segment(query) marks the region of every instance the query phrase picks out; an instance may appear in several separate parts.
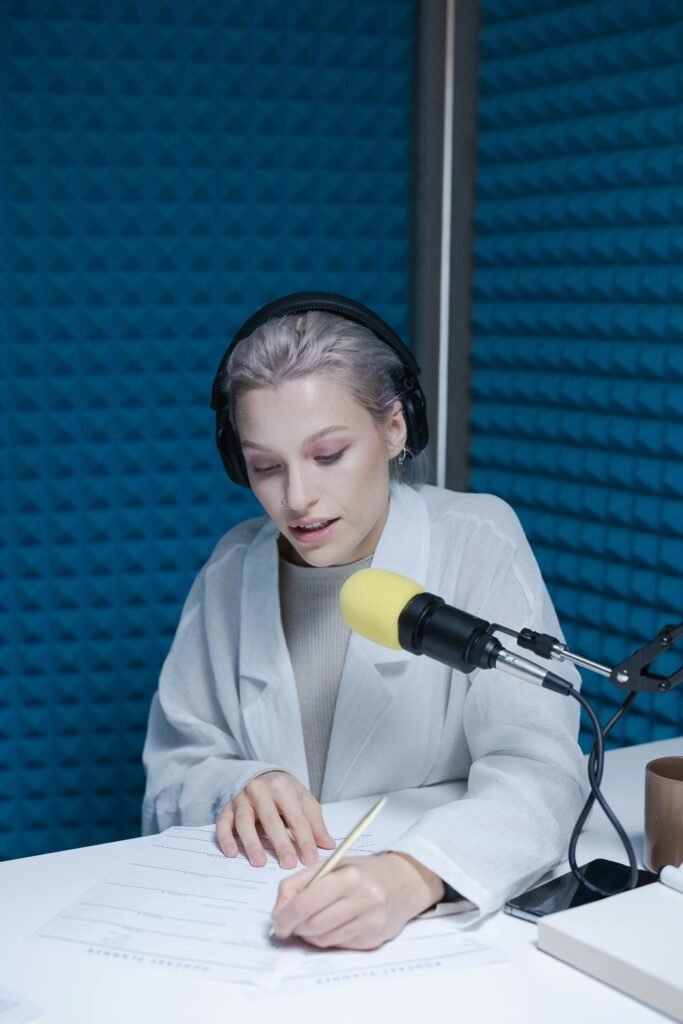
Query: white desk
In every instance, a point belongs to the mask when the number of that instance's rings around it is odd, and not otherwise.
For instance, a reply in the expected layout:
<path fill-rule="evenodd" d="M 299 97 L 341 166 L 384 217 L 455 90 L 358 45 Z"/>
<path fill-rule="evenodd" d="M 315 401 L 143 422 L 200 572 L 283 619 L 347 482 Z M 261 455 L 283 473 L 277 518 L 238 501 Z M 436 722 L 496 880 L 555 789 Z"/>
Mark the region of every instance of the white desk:
<path fill-rule="evenodd" d="M 314 1020 L 320 1024 L 365 1024 L 378 1016 L 397 1024 L 419 1020 L 501 1024 L 573 1024 L 599 1021 L 627 1024 L 662 1024 L 667 1018 L 536 950 L 536 926 L 499 913 L 487 920 L 481 930 L 511 958 L 508 963 L 387 982 L 376 982 L 312 993 L 262 996 L 248 1002 L 233 986 L 117 963 L 93 962 L 85 979 L 79 975 L 76 958 L 55 946 L 25 941 L 46 921 L 129 857 L 141 840 L 136 839 L 0 864 L 0 984 L 43 1007 L 49 1024 L 136 1024 L 142 1022 L 224 1024 L 239 1020 L 240 1024 L 300 1024 Z M 604 781 L 605 794 L 636 844 L 637 855 L 642 858 L 642 811 L 645 763 L 656 756 L 683 753 L 683 738 L 609 752 Z M 594 813 L 579 844 L 580 863 L 601 855 L 624 861 L 623 851 L 600 811 Z"/>

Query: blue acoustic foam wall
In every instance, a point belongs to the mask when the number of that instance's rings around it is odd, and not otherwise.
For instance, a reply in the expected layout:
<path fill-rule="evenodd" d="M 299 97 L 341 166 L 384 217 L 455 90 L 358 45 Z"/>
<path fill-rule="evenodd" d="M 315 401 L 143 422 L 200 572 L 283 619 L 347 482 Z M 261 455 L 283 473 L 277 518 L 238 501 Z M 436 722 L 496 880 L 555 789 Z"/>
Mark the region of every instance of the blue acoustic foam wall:
<path fill-rule="evenodd" d="M 259 511 L 249 493 L 228 484 L 214 449 L 210 385 L 228 337 L 259 304 L 291 291 L 316 287 L 348 293 L 372 305 L 402 332 L 409 324 L 413 0 L 255 1 L 4 0 L 0 7 L 0 382 L 2 406 L 0 445 L 0 858 L 26 855 L 135 835 L 144 780 L 140 759 L 150 699 L 190 580 L 221 534 L 236 521 Z"/>
<path fill-rule="evenodd" d="M 572 649 L 612 666 L 652 638 L 661 625 L 683 621 L 683 16 L 680 0 L 644 0 L 640 2 L 553 3 L 540 0 L 484 0 L 481 46 L 481 93 L 477 188 L 471 486 L 505 496 L 518 511 L 540 562 Z M 651 740 L 682 733 L 683 688 L 666 695 L 641 695 L 614 734 L 620 743 Z M 623 697 L 611 683 L 585 673 L 585 690 L 605 720 Z"/>

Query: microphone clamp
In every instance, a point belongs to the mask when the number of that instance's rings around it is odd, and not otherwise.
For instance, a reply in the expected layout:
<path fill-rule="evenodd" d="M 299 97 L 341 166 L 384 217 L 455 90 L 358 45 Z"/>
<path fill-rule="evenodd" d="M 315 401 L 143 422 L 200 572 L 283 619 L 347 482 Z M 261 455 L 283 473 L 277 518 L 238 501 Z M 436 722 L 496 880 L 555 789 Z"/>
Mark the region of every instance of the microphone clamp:
<path fill-rule="evenodd" d="M 518 646 L 531 651 L 541 657 L 560 661 L 568 660 L 580 667 L 608 678 L 616 687 L 634 692 L 666 692 L 683 683 L 683 663 L 667 675 L 652 671 L 652 665 L 660 655 L 671 651 L 677 640 L 683 637 L 683 622 L 676 625 L 669 624 L 662 627 L 655 638 L 613 667 L 606 666 L 568 650 L 567 645 L 547 634 L 538 633 L 526 627 L 518 633 L 495 624 L 491 628 L 515 637 Z"/>

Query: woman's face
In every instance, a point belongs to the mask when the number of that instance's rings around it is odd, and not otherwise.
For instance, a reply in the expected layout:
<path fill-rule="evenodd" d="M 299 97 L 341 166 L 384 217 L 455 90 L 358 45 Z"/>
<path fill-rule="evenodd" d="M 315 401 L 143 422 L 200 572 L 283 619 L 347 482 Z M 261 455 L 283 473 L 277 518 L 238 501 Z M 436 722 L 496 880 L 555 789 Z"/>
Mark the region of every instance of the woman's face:
<path fill-rule="evenodd" d="M 379 428 L 366 409 L 357 402 L 346 389 L 328 376 L 311 375 L 271 388 L 254 389 L 243 394 L 237 402 L 236 419 L 251 488 L 289 546 L 288 555 L 297 563 L 320 567 L 348 564 L 373 553 L 388 516 L 389 461 L 402 450 L 406 432 L 401 403 L 396 400 L 384 429 Z"/>

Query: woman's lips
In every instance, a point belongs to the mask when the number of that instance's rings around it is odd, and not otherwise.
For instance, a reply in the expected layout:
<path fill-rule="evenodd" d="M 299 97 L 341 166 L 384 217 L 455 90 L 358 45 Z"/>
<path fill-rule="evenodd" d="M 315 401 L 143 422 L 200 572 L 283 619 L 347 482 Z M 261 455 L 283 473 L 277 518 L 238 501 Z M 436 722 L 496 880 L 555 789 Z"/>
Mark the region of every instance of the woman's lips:
<path fill-rule="evenodd" d="M 289 526 L 289 530 L 300 543 L 318 543 L 326 539 L 330 536 L 339 520 L 337 519 L 329 520 L 318 520 L 326 525 L 313 529 L 307 529 L 302 526 Z"/>

